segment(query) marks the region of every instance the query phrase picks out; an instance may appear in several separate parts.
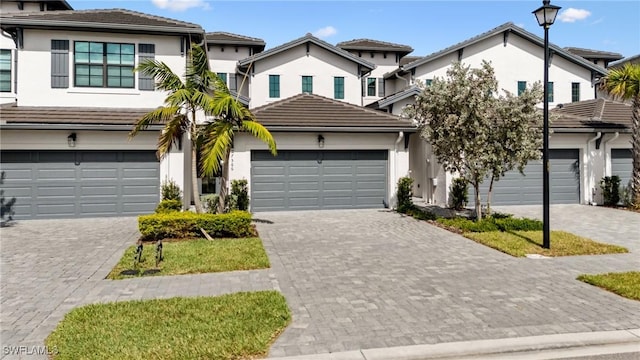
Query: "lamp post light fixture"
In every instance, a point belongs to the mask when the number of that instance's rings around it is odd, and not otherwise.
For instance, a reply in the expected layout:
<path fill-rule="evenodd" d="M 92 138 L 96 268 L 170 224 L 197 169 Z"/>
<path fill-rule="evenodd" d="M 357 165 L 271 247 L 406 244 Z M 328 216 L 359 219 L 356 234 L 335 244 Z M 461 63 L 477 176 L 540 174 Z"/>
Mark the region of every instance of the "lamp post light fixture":
<path fill-rule="evenodd" d="M 533 11 L 540 26 L 544 27 L 544 76 L 543 85 L 544 89 L 543 110 L 543 248 L 550 249 L 550 201 L 549 162 L 549 101 L 548 96 L 549 50 L 548 29 L 554 22 L 560 8 L 560 6 L 550 5 L 550 0 L 543 0 L 543 6 Z"/>

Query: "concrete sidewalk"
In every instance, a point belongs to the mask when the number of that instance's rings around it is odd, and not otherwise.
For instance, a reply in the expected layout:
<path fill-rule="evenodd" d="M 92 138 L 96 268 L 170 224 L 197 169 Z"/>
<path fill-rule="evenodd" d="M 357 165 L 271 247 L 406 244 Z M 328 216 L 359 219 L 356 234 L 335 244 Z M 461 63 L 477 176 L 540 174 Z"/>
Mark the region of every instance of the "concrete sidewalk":
<path fill-rule="evenodd" d="M 550 359 L 565 358 L 571 356 L 583 356 L 622 353 L 640 352 L 640 329 L 627 330 L 561 334 L 499 339 L 444 343 L 428 345 L 418 345 L 368 349 L 311 355 L 269 358 L 273 360 L 409 360 L 442 359 Z"/>

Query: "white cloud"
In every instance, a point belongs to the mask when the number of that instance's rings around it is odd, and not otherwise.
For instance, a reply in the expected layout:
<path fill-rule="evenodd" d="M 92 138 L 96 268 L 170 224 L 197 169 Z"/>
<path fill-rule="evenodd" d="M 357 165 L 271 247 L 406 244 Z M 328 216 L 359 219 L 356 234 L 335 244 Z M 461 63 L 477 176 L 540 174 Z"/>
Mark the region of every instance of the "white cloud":
<path fill-rule="evenodd" d="M 558 19 L 563 22 L 573 23 L 579 20 L 583 20 L 590 16 L 591 12 L 584 9 L 568 8 L 563 11 L 558 15 Z"/>
<path fill-rule="evenodd" d="M 151 0 L 153 4 L 157 7 L 161 9 L 167 9 L 173 11 L 184 11 L 191 8 L 200 8 L 204 10 L 210 9 L 210 5 L 204 0 Z"/>
<path fill-rule="evenodd" d="M 319 38 L 326 38 L 331 36 L 337 34 L 338 31 L 332 26 L 327 26 L 317 30 L 312 33 L 314 37 L 315 36 Z"/>

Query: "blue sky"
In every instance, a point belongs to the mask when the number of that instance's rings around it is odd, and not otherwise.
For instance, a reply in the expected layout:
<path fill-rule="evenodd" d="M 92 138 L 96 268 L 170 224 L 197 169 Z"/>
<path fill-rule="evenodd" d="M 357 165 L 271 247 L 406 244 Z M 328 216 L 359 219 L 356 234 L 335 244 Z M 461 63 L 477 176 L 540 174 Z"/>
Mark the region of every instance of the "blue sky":
<path fill-rule="evenodd" d="M 356 38 L 368 38 L 410 45 L 415 49 L 411 55 L 424 56 L 510 21 L 541 37 L 543 33 L 531 12 L 542 5 L 542 1 L 293 1 L 238 1 L 188 0 L 120 0 L 106 1 L 84 0 L 67 0 L 75 9 L 110 8 L 124 8 L 200 24 L 207 31 L 226 31 L 265 39 L 268 49 L 311 32 L 332 44 Z M 550 42 L 563 47 L 570 46 L 617 52 L 626 57 L 640 54 L 640 0 L 616 1 L 556 1 L 551 3 L 562 7 L 559 17 L 550 30 Z"/>

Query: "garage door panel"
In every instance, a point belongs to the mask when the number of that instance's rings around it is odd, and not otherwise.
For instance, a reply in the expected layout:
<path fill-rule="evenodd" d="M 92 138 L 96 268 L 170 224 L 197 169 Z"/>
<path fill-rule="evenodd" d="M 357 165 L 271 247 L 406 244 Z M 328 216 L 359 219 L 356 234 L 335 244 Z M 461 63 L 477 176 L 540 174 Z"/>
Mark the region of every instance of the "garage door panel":
<path fill-rule="evenodd" d="M 492 205 L 526 205 L 541 204 L 543 200 L 542 190 L 543 178 L 542 173 L 543 169 L 541 161 L 535 161 L 530 163 L 524 168 L 524 176 L 516 170 L 508 172 L 498 181 L 494 182 Z M 550 197 L 551 203 L 561 204 L 566 203 L 579 203 L 580 180 L 579 167 L 579 149 L 551 149 L 550 154 Z M 490 180 L 486 179 L 481 185 L 481 193 L 483 204 L 486 200 Z M 470 198 L 473 192 L 470 188 Z"/>
<path fill-rule="evenodd" d="M 257 211 L 349 208 L 366 207 L 382 207 L 382 202 L 386 197 L 387 175 L 387 151 L 354 151 L 350 150 L 342 151 L 293 151 L 283 150 L 276 159 L 265 151 L 253 151 L 251 156 L 252 160 L 251 191 L 252 210 Z M 276 168 L 283 169 L 271 177 L 264 177 L 264 168 Z M 277 189 L 282 191 L 265 192 L 265 189 Z M 276 203 L 276 197 L 280 197 L 280 202 Z"/>
<path fill-rule="evenodd" d="M 80 217 L 103 215 L 110 216 L 118 215 L 139 214 L 153 211 L 159 200 L 159 164 L 153 151 L 2 151 L 1 161 L 3 170 L 7 170 L 7 179 L 13 179 L 4 183 L 5 196 L 18 198 L 14 209 L 16 219 Z M 132 163 L 123 162 L 128 157 Z"/>
<path fill-rule="evenodd" d="M 621 180 L 620 184 L 623 188 L 629 185 L 632 175 L 633 165 L 632 154 L 631 149 L 611 149 L 611 167 L 612 175 L 617 175 Z"/>
<path fill-rule="evenodd" d="M 262 165 L 252 168 L 252 171 L 255 177 L 262 176 L 272 176 L 274 175 L 283 176 L 285 172 L 285 170 L 283 166 L 275 166 Z"/>

